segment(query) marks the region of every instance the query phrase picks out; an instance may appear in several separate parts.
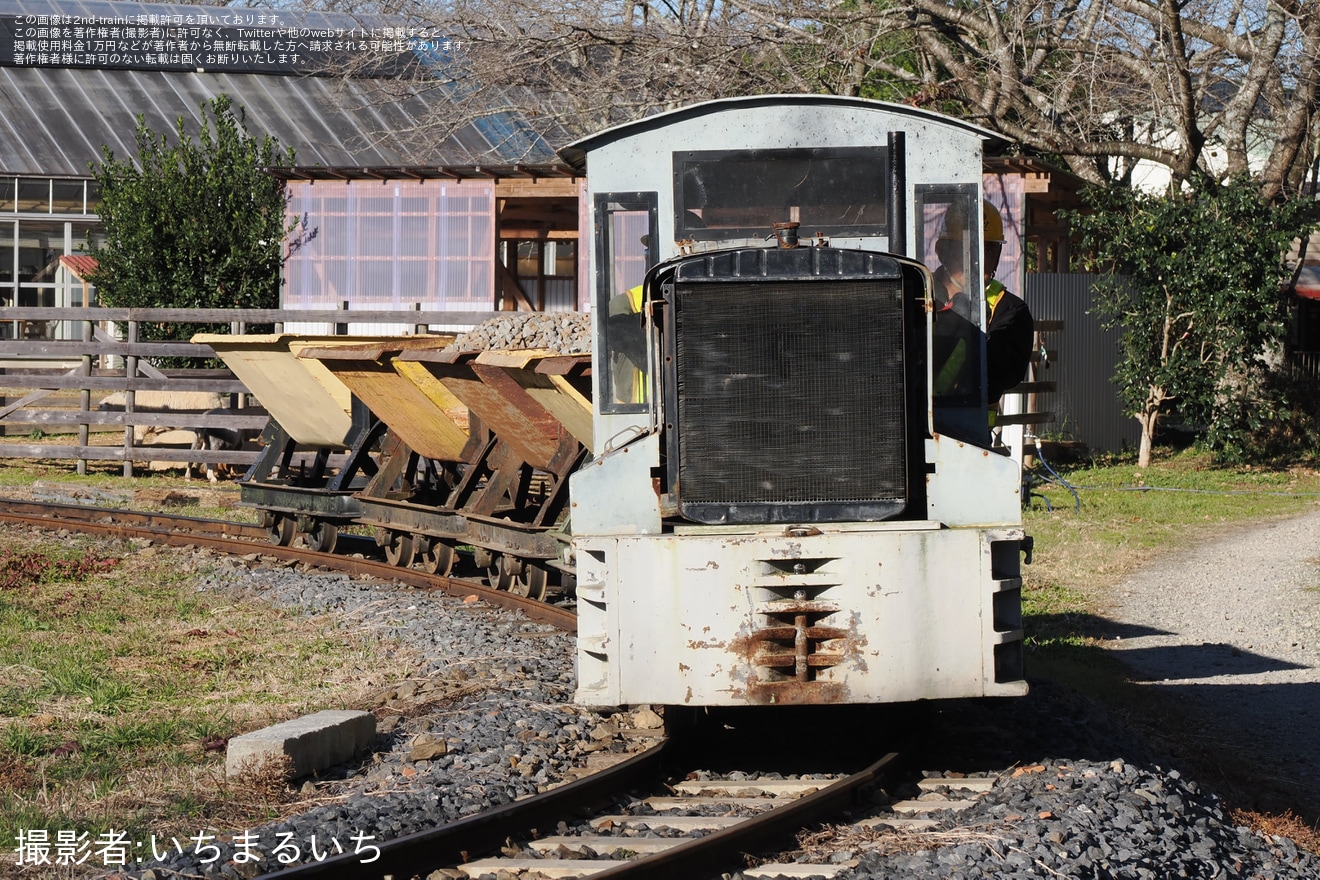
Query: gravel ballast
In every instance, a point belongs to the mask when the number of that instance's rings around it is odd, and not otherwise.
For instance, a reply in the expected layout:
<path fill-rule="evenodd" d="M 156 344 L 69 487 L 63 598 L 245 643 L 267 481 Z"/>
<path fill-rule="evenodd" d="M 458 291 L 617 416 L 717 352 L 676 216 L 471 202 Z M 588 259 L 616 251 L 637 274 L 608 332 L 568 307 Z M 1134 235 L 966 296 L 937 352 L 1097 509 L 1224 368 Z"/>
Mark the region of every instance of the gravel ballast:
<path fill-rule="evenodd" d="M 1317 877 L 1320 863 L 1286 838 L 1266 838 L 1227 820 L 1222 804 L 1174 771 L 1129 764 L 1117 759 L 1111 762 L 1071 761 L 1040 764 L 1018 777 L 1003 779 L 971 809 L 944 823 L 937 833 L 948 836 L 949 846 L 892 856 L 863 855 L 854 877 L 961 878 L 1111 877 L 1116 878 Z"/>
<path fill-rule="evenodd" d="M 457 337 L 446 350 L 463 351 L 550 351 L 559 354 L 589 354 L 591 350 L 591 322 L 589 312 L 511 312 L 486 321 Z"/>
<path fill-rule="evenodd" d="M 199 580 L 198 589 L 232 591 L 316 614 L 333 613 L 355 628 L 369 630 L 382 639 L 398 639 L 420 658 L 416 676 L 381 691 L 376 712 L 379 719 L 377 750 L 364 764 L 339 767 L 305 790 L 308 795 L 343 800 L 249 832 L 247 851 L 269 857 L 234 865 L 235 842 L 210 840 L 199 857 L 191 843 L 183 840 L 184 853 L 138 866 L 128 874 L 145 879 L 182 876 L 248 877 L 281 867 L 275 860 L 299 850 L 299 862 L 311 859 L 310 842 L 315 834 L 321 856 L 334 853 L 334 840 L 350 852 L 360 845 L 367 856 L 372 845 L 531 795 L 562 779 L 594 752 L 626 746 L 622 739 L 598 734 L 604 718 L 569 705 L 573 687 L 571 636 L 497 608 L 432 593 L 340 575 L 311 573 L 222 562 L 219 570 Z"/>
<path fill-rule="evenodd" d="M 911 852 L 852 852 L 860 864 L 847 876 L 859 878 L 1018 878 L 1085 877 L 1160 880 L 1167 878 L 1320 878 L 1320 861 L 1287 838 L 1264 836 L 1235 823 L 1221 799 L 1171 765 L 1171 757 L 1154 753 L 1098 704 L 1046 682 L 1035 682 L 1032 695 L 1009 706 L 964 705 L 949 710 L 933 751 L 961 764 L 954 771 L 978 770 L 995 763 L 1000 748 L 1019 757 L 1013 766 L 1001 767 L 995 786 L 964 812 L 937 816 L 937 828 L 911 835 L 906 847 L 920 846 L 922 836 L 945 845 Z"/>

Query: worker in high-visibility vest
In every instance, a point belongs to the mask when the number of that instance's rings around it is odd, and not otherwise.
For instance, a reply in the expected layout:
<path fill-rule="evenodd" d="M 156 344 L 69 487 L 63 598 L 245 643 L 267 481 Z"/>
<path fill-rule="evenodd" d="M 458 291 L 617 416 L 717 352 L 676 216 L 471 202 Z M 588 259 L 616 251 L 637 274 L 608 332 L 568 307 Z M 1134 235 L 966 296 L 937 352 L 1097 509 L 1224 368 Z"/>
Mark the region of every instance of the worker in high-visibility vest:
<path fill-rule="evenodd" d="M 964 215 L 955 205 L 944 217 L 934 251 L 940 264 L 933 276 L 935 309 L 932 343 L 934 363 L 933 382 L 937 421 L 951 427 L 948 415 L 941 419 L 941 410 L 979 405 L 982 381 L 985 387 L 990 427 L 995 426 L 998 404 L 1004 392 L 1022 380 L 1030 360 L 1035 326 L 1026 304 L 995 279 L 1004 243 L 1004 229 L 1001 215 L 990 203 L 982 201 L 982 222 L 984 256 L 986 377 L 980 376 L 975 327 L 972 322 L 973 302 L 967 290 L 964 254 L 969 245 Z M 974 430 L 964 424 L 963 432 Z"/>
<path fill-rule="evenodd" d="M 1007 290 L 1004 285 L 993 277 L 998 267 L 1004 243 L 1004 229 L 1001 214 L 988 202 L 983 202 L 984 251 L 986 323 L 987 399 L 993 413 L 1005 391 L 1022 381 L 1030 361 L 1034 338 L 1034 321 L 1024 301 Z"/>
<path fill-rule="evenodd" d="M 611 359 L 610 369 L 612 388 L 612 398 L 615 403 L 643 403 L 647 401 L 645 329 L 642 312 L 643 298 L 643 285 L 638 285 L 611 298 L 608 304 L 609 340 Z"/>

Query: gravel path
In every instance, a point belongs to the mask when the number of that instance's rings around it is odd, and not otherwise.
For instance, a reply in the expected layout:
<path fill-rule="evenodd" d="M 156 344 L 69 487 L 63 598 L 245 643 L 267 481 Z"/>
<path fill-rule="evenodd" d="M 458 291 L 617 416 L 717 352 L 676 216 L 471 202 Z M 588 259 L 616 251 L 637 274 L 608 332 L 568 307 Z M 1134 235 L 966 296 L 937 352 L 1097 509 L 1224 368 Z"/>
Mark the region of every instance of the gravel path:
<path fill-rule="evenodd" d="M 1107 617 L 1114 623 L 1106 641 L 1133 670 L 1134 678 L 1172 698 L 1204 732 L 1207 748 L 1246 753 L 1278 787 L 1295 792 L 1300 813 L 1314 817 L 1320 812 L 1320 511 L 1292 519 L 1232 530 L 1217 539 L 1165 557 L 1115 588 Z"/>

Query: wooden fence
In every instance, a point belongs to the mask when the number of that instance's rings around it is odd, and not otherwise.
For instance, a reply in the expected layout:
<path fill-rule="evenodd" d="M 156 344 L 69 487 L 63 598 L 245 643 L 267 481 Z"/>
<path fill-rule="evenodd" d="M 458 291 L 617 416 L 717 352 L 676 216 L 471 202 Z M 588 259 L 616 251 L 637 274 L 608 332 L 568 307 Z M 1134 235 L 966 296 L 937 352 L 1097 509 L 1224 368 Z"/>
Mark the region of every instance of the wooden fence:
<path fill-rule="evenodd" d="M 141 325 L 206 324 L 215 332 L 247 333 L 250 326 L 279 334 L 288 322 L 324 324 L 347 336 L 350 321 L 354 328 L 376 325 L 411 326 L 419 334 L 434 326 L 461 330 L 494 316 L 493 312 L 352 311 L 59 308 L 6 308 L 0 318 L 16 327 L 39 327 L 40 333 L 15 333 L 16 338 L 0 339 L 0 427 L 7 436 L 26 435 L 32 442 L 0 442 L 0 459 L 66 460 L 75 464 L 78 474 L 86 474 L 88 462 L 123 462 L 123 475 L 132 477 L 135 463 L 161 462 L 245 465 L 256 460 L 258 450 L 192 450 L 190 446 L 144 445 L 138 441 L 144 431 L 226 428 L 260 432 L 268 417 L 240 382 L 227 370 L 161 370 L 152 362 L 171 357 L 215 358 L 211 347 L 184 342 L 139 341 Z M 139 403 L 139 392 L 219 394 L 230 407 L 221 414 L 202 406 L 165 411 Z M 92 432 L 122 434 L 122 443 L 92 443 Z M 103 399 L 121 392 L 122 406 L 101 408 Z M 77 437 L 72 443 L 40 442 L 55 434 Z"/>

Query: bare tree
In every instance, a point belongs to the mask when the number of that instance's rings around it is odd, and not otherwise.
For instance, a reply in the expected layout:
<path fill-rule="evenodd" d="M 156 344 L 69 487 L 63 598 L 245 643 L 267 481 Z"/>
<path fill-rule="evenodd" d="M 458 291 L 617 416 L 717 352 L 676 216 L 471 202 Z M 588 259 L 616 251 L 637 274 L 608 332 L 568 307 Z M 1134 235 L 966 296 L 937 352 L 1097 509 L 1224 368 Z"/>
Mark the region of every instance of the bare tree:
<path fill-rule="evenodd" d="M 1175 179 L 1257 170 L 1266 197 L 1302 190 L 1320 132 L 1320 5 L 1299 0 L 809 0 L 541 0 L 333 0 L 409 18 L 452 34 L 456 48 L 409 80 L 390 83 L 395 90 L 442 90 L 457 108 L 441 124 L 454 128 L 484 114 L 514 108 L 557 142 L 662 110 L 716 97 L 781 92 L 859 95 L 907 102 L 961 115 L 1001 132 L 1031 151 L 1058 156 L 1082 177 L 1095 183 L 1128 182 L 1139 159 L 1167 166 Z"/>
<path fill-rule="evenodd" d="M 574 137 L 666 109 L 721 96 L 787 91 L 816 91 L 819 86 L 802 73 L 801 64 L 776 55 L 773 22 L 764 23 L 721 0 L 678 0 L 661 4 L 622 0 L 606 4 L 564 0 L 549 4 L 530 0 L 502 0 L 498 4 L 458 0 L 443 11 L 460 45 L 449 64 L 430 69 L 431 88 L 444 90 L 477 112 L 512 106 L 523 112 L 544 131 Z M 422 7 L 411 13 L 420 19 L 435 12 Z"/>
<path fill-rule="evenodd" d="M 904 0 L 916 23 L 921 58 L 920 77 L 931 89 L 956 101 L 967 114 L 1037 150 L 1061 155 L 1083 178 L 1099 183 L 1126 179 L 1137 160 L 1145 159 L 1168 167 L 1176 180 L 1257 169 L 1265 196 L 1299 191 L 1314 155 L 1320 75 L 1320 13 L 1314 5 L 1290 0 L 1042 0 L 1023 2 L 957 4 L 936 0 Z"/>
<path fill-rule="evenodd" d="M 505 0 L 448 0 L 442 5 L 426 0 L 381 0 L 372 12 L 403 16 L 430 32 L 447 34 L 442 50 L 423 49 L 426 63 L 414 66 L 410 76 L 375 81 L 384 99 L 425 94 L 454 109 L 438 117 L 431 137 L 444 137 L 472 122 L 511 110 L 556 145 L 645 115 L 719 97 L 779 93 L 863 94 L 900 100 L 918 88 L 901 84 L 901 91 L 885 92 L 873 62 L 889 52 L 886 43 L 911 48 L 910 38 L 876 35 L 874 18 L 852 13 L 810 23 L 783 16 L 784 10 L 715 0 L 613 0 L 609 2 Z M 366 16 L 371 0 L 321 0 Z M 348 77 L 362 73 L 363 67 L 347 66 L 338 72 Z"/>

